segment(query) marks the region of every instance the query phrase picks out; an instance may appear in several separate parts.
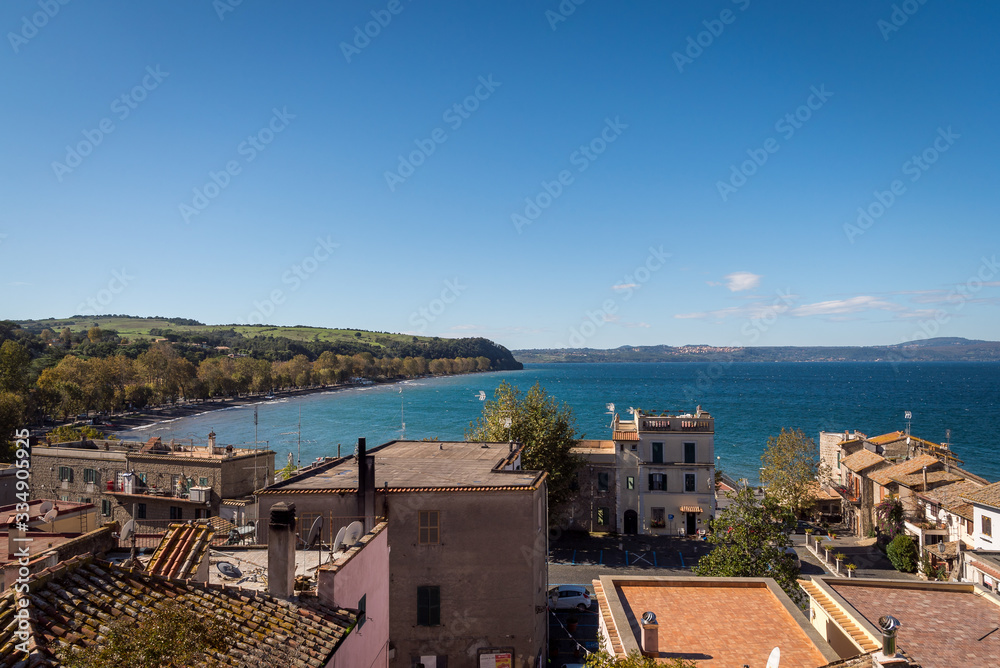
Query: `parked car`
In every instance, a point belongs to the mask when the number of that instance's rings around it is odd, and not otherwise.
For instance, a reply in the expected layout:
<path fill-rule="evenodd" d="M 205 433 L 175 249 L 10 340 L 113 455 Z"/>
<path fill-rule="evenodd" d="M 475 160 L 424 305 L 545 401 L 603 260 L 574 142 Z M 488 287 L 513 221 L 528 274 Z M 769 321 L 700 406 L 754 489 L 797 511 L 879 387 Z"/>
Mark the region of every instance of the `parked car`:
<path fill-rule="evenodd" d="M 591 605 L 591 600 L 589 592 L 584 586 L 576 585 L 560 585 L 550 589 L 548 593 L 548 604 L 550 609 L 558 610 L 571 609 L 577 608 L 581 611 L 588 611 Z"/>

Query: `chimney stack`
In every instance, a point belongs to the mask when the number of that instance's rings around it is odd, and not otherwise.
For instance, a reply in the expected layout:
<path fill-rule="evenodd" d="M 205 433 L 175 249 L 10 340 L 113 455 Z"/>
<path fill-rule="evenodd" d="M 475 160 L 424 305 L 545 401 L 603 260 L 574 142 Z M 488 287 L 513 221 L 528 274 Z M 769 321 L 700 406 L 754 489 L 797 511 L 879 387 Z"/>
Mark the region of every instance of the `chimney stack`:
<path fill-rule="evenodd" d="M 359 438 L 357 447 L 358 469 L 357 514 L 363 520 L 365 532 L 370 532 L 374 527 L 375 503 L 375 477 L 374 473 L 375 463 L 375 456 L 366 454 L 366 438 Z"/>
<path fill-rule="evenodd" d="M 214 448 L 216 447 L 216 435 L 213 429 L 208 435 L 208 447 L 210 453 L 214 452 Z"/>
<path fill-rule="evenodd" d="M 641 619 L 641 625 L 642 629 L 641 636 L 641 649 L 643 655 L 651 657 L 659 657 L 658 640 L 658 625 L 655 614 L 651 611 L 643 612 Z"/>
<path fill-rule="evenodd" d="M 273 505 L 270 512 L 268 546 L 268 592 L 274 597 L 286 599 L 293 595 L 295 571 L 296 517 L 294 503 L 279 502 Z"/>

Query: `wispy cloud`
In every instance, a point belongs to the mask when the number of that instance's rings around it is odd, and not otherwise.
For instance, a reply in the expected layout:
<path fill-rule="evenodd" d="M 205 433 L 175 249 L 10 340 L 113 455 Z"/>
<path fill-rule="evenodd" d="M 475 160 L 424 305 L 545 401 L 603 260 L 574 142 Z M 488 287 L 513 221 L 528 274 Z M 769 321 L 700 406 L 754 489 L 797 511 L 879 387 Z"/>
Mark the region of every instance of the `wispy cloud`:
<path fill-rule="evenodd" d="M 623 284 L 612 285 L 611 289 L 617 291 L 621 291 L 633 289 L 640 287 L 635 283 L 627 283 Z"/>
<path fill-rule="evenodd" d="M 802 305 L 791 310 L 791 314 L 799 317 L 810 316 L 817 316 L 848 314 L 876 310 L 880 310 L 896 312 L 907 311 L 906 307 L 878 297 L 863 295 L 859 295 L 851 298 L 826 301 Z"/>
<path fill-rule="evenodd" d="M 759 287 L 761 276 L 749 272 L 739 271 L 724 276 L 725 281 L 724 286 L 732 292 L 739 292 Z M 714 282 L 709 282 L 710 285 L 720 285 L 720 283 Z"/>

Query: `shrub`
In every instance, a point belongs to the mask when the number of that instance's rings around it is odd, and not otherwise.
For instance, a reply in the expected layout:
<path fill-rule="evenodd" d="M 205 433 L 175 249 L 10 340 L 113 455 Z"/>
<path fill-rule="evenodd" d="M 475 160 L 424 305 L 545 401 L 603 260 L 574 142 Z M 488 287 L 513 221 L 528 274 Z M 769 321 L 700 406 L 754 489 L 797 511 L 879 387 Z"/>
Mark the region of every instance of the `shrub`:
<path fill-rule="evenodd" d="M 901 534 L 895 537 L 889 544 L 887 550 L 887 555 L 893 565 L 898 571 L 903 572 L 912 573 L 916 571 L 918 559 L 917 547 L 913 540 L 909 535 Z"/>

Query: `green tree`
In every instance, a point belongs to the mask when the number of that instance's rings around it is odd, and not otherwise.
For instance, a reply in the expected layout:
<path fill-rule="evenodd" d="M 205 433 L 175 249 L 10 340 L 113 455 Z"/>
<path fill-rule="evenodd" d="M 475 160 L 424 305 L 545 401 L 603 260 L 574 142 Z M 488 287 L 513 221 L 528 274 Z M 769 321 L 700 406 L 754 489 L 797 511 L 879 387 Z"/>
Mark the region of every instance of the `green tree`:
<path fill-rule="evenodd" d="M 29 385 L 29 377 L 31 357 L 27 349 L 19 343 L 9 340 L 3 342 L 0 346 L 0 391 L 13 392 L 17 393 L 26 391 Z"/>
<path fill-rule="evenodd" d="M 228 622 L 219 617 L 206 617 L 193 608 L 176 600 L 169 600 L 156 609 L 136 618 L 127 614 L 112 623 L 103 642 L 96 643 L 81 651 L 62 650 L 59 655 L 60 662 L 68 668 L 180 668 L 200 663 L 209 652 L 226 652 L 232 644 L 235 628 Z"/>
<path fill-rule="evenodd" d="M 87 333 L 87 337 L 91 343 L 96 343 L 101 341 L 103 337 L 103 333 L 100 327 L 95 325 L 89 329 Z"/>
<path fill-rule="evenodd" d="M 14 436 L 16 431 L 25 427 L 25 417 L 26 409 L 25 402 L 21 395 L 11 392 L 0 391 L 0 462 L 12 462 L 16 448 Z"/>
<path fill-rule="evenodd" d="M 889 544 L 886 551 L 887 556 L 893 565 L 898 571 L 912 573 L 916 571 L 918 560 L 918 549 L 912 537 L 906 534 L 899 534 Z"/>
<path fill-rule="evenodd" d="M 663 661 L 654 658 L 644 656 L 640 653 L 635 651 L 624 658 L 615 658 L 603 650 L 588 655 L 585 667 L 590 668 L 697 668 L 696 662 L 677 657 Z"/>
<path fill-rule="evenodd" d="M 708 540 L 713 546 L 713 550 L 700 559 L 695 569 L 696 575 L 718 577 L 772 577 L 795 602 L 802 601 L 802 592 L 796 581 L 800 574 L 793 555 L 785 550 L 792 545 L 787 532 L 795 520 L 791 512 L 767 493 L 759 500 L 748 486 L 734 493 L 729 493 L 730 505 L 721 511 L 716 519 L 711 522 L 712 532 Z"/>
<path fill-rule="evenodd" d="M 817 449 L 813 440 L 805 435 L 801 429 L 782 429 L 778 436 L 771 436 L 761 457 L 762 468 L 760 478 L 769 495 L 799 516 L 814 505 L 817 480 L 819 469 L 816 459 Z"/>
<path fill-rule="evenodd" d="M 550 507 L 555 507 L 569 499 L 572 494 L 570 487 L 583 461 L 570 451 L 577 443 L 574 415 L 569 405 L 556 403 L 537 382 L 526 394 L 504 381 L 496 390 L 493 399 L 484 402 L 482 415 L 469 426 L 465 437 L 474 441 L 500 442 L 514 440 L 523 444 L 522 465 L 525 469 L 547 471 L 549 475 L 548 490 Z"/>

